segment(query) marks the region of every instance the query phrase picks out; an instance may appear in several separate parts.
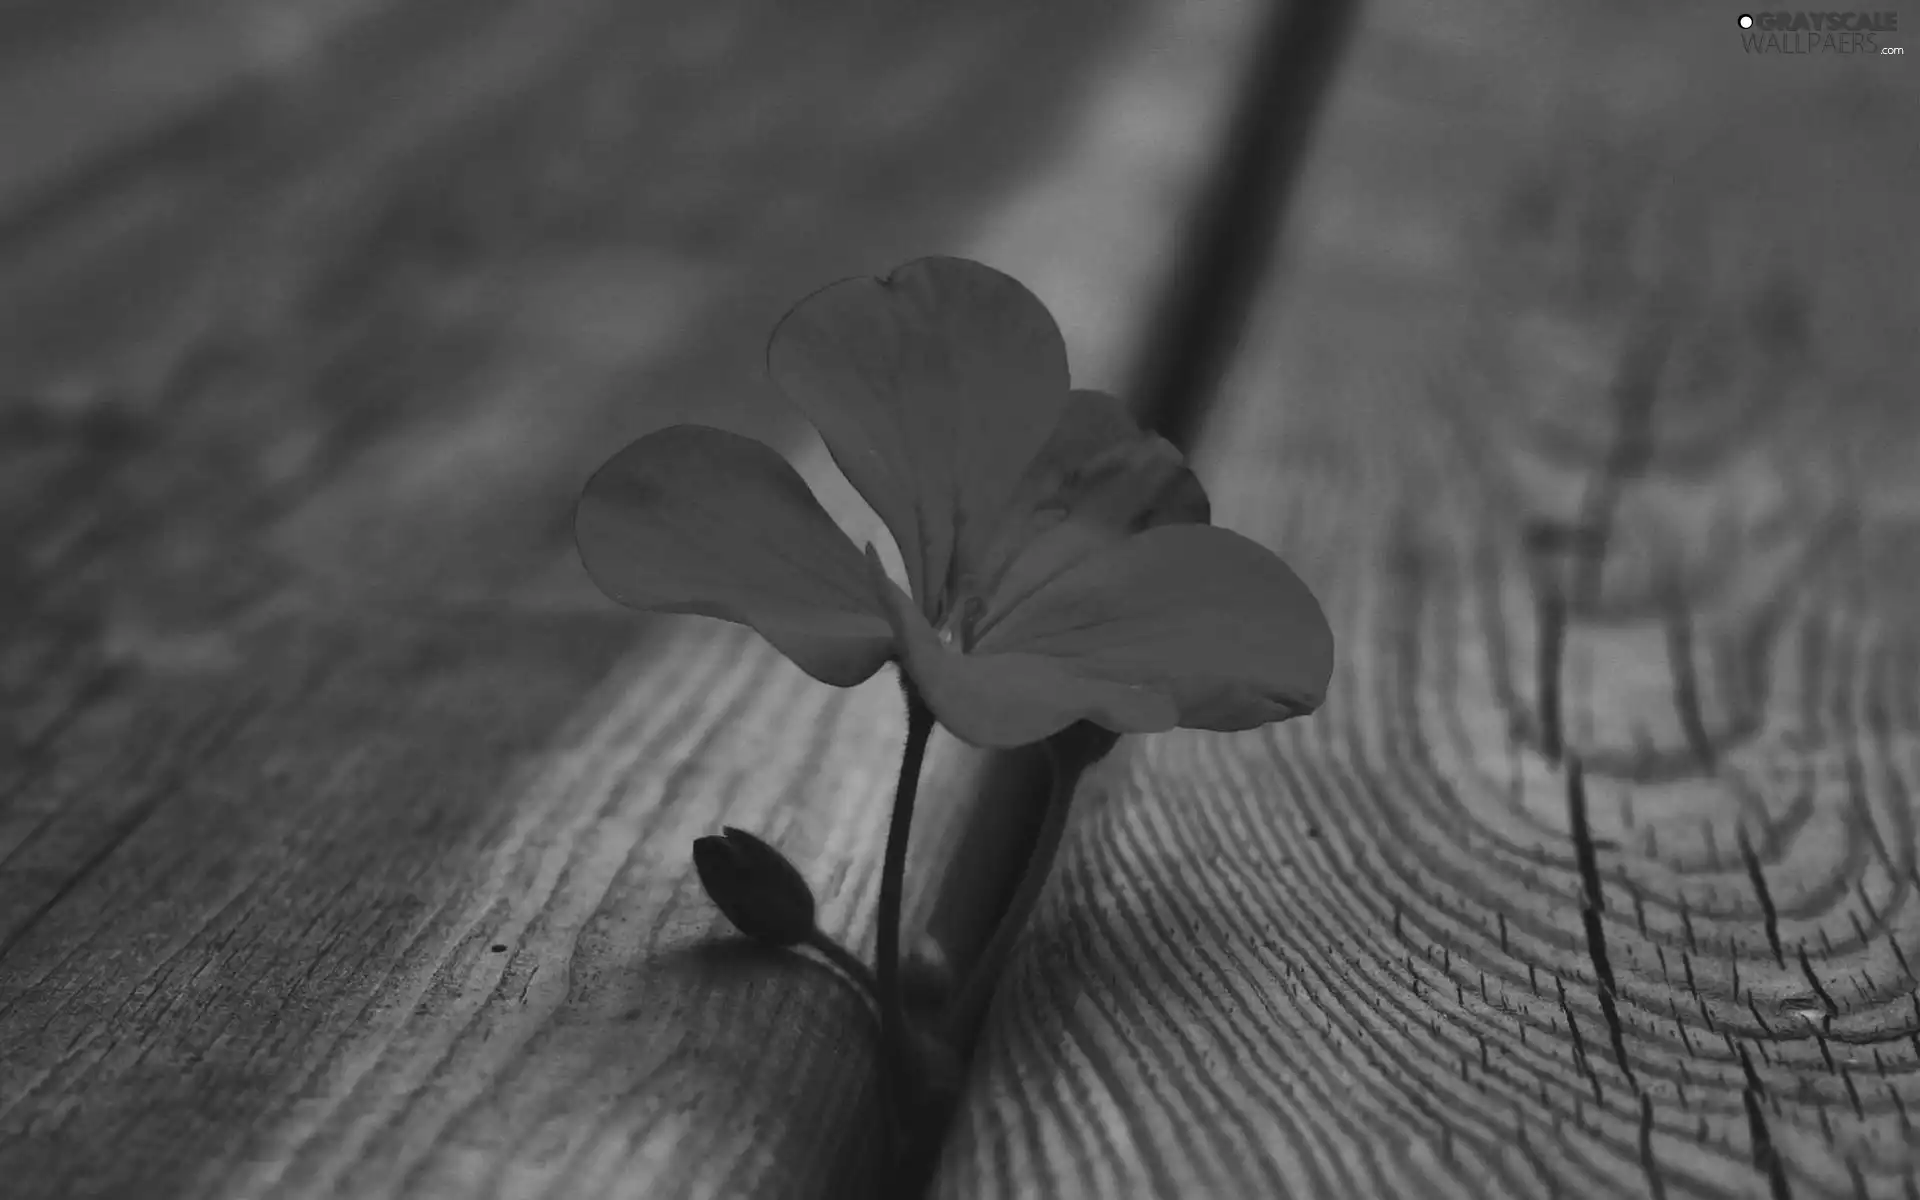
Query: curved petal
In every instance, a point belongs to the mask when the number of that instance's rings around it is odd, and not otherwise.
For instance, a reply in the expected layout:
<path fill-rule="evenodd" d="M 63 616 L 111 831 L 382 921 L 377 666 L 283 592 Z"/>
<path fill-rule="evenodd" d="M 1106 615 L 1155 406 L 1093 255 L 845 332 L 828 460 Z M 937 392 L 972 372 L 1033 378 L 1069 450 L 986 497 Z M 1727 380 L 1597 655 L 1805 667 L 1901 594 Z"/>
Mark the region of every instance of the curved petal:
<path fill-rule="evenodd" d="M 892 655 L 892 633 L 869 585 L 860 551 L 826 513 L 794 468 L 769 447 L 748 437 L 702 426 L 679 425 L 648 434 L 617 453 L 585 484 L 575 515 L 576 544 L 589 576 L 611 598 L 634 609 L 710 616 L 750 626 L 816 680 L 849 687 L 870 677 Z"/>
<path fill-rule="evenodd" d="M 1318 602 L 1297 575 L 1272 552 L 1235 532 L 1211 526 L 1167 524 L 1087 557 L 1043 586 L 980 639 L 978 652 L 1042 654 L 1068 660 L 1077 672 L 1166 690 L 1178 702 L 1181 726 L 1223 730 L 1244 729 L 1310 712 L 1321 704 L 1333 669 L 1333 636 Z"/>
<path fill-rule="evenodd" d="M 1069 387 L 1065 346 L 1056 324 L 1041 302 L 1015 279 L 978 263 L 956 258 L 927 258 L 906 264 L 884 278 L 856 278 L 833 284 L 802 300 L 775 328 L 767 350 L 770 377 L 816 427 L 839 467 L 891 530 L 902 553 L 913 592 L 931 621 L 941 620 L 955 554 L 964 559 L 990 530 L 1012 487 L 1056 423 Z"/>
<path fill-rule="evenodd" d="M 1140 429 L 1119 399 L 1099 391 L 1076 389 L 1052 434 L 1023 474 L 993 539 L 958 590 L 977 604 L 977 613 L 963 625 L 963 638 L 970 645 L 1026 596 L 1086 556 L 1141 531 L 1167 523 L 1208 523 L 1211 508 L 1205 491 L 1174 445 Z"/>
<path fill-rule="evenodd" d="M 1115 732 L 1151 732 L 1174 728 L 1178 714 L 1172 701 L 1158 690 L 1079 673 L 1071 662 L 1029 653 L 961 654 L 942 641 L 916 607 L 885 574 L 876 554 L 868 547 L 869 573 L 891 621 L 904 669 L 940 723 L 961 740 L 983 747 L 1010 747 L 1037 742 L 1084 718 Z"/>

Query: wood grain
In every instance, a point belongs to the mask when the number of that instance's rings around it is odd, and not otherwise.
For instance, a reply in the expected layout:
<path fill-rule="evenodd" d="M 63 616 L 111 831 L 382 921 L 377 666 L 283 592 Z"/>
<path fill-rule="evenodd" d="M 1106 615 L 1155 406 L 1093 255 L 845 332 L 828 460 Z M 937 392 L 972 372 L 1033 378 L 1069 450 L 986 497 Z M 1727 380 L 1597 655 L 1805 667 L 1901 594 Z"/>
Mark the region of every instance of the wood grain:
<path fill-rule="evenodd" d="M 1054 880 L 996 1002 L 935 1194 L 943 1196 L 1897 1197 L 1920 1191 L 1913 1122 L 1920 1109 L 1920 881 L 1913 804 L 1920 778 L 1920 624 L 1916 624 L 1913 379 L 1916 251 L 1894 217 L 1920 189 L 1920 168 L 1898 130 L 1916 95 L 1910 73 L 1874 60 L 1746 60 L 1729 14 L 1630 7 L 1550 16 L 1495 3 L 1448 11 L 1392 3 L 1371 8 L 1296 214 L 1288 271 L 1247 349 L 1197 459 L 1221 521 L 1275 546 L 1312 583 L 1336 625 L 1339 664 L 1329 705 L 1313 718 L 1243 735 L 1170 733 L 1125 746 L 1087 786 Z"/>
<path fill-rule="evenodd" d="M 817 483 L 829 472 L 757 379 L 764 336 L 785 305 L 823 281 L 938 251 L 1029 245 L 1078 193 L 1032 194 L 1109 42 L 1131 28 L 1106 5 L 896 12 L 721 2 L 684 15 L 597 0 L 527 5 L 409 2 L 362 12 L 323 51 L 208 100 L 210 115 L 98 140 L 104 155 L 44 156 L 0 219 L 0 314 L 7 330 L 0 409 L 0 748 L 0 1168 L 11 1196 L 842 1196 L 866 1191 L 876 1162 L 868 1012 L 841 980 L 808 961 L 742 952 L 687 869 L 688 843 L 723 822 L 755 827 L 807 864 L 829 930 L 864 943 L 901 721 L 889 680 L 844 693 L 813 685 L 741 631 L 691 622 L 643 622 L 600 603 L 573 564 L 567 523 L 574 489 L 611 446 L 660 423 L 697 418 L 793 446 Z M 1168 215 L 1159 176 L 1129 177 L 1125 141 L 1097 156 L 1093 228 Z M 79 24 L 11 45 L 13 55 L 94 35 Z"/>

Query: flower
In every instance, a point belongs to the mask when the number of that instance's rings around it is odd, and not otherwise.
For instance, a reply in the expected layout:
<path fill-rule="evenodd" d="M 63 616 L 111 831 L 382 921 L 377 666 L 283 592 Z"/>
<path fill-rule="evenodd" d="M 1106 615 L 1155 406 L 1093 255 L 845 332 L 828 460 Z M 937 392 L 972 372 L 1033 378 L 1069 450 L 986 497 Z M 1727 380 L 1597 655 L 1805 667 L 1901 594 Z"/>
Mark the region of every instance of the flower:
<path fill-rule="evenodd" d="M 613 456 L 585 485 L 575 519 L 578 548 L 592 579 L 615 601 L 641 610 L 709 615 L 750 626 L 816 680 L 851 687 L 896 660 L 940 723 L 965 742 L 998 748 L 1039 741 L 1082 719 L 1118 734 L 1176 728 L 1245 729 L 1310 712 L 1322 702 L 1332 669 L 1332 635 L 1314 595 L 1279 557 L 1244 536 L 1210 525 L 1206 494 L 1170 443 L 1140 431 L 1117 399 L 1100 392 L 1070 389 L 1063 337 L 1041 302 L 1010 276 L 969 260 L 927 257 L 877 278 L 838 281 L 803 300 L 777 325 L 766 352 L 771 379 L 817 428 L 838 467 L 888 526 L 906 563 L 907 590 L 888 578 L 871 544 L 862 555 L 787 462 L 763 443 L 713 428 L 679 424 L 642 437 Z"/>

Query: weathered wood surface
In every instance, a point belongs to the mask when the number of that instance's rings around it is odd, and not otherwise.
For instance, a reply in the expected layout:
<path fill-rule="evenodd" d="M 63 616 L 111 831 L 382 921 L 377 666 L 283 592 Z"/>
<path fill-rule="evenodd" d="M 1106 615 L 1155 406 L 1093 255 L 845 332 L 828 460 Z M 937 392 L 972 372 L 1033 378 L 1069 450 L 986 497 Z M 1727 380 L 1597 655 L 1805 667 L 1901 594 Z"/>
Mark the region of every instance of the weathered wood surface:
<path fill-rule="evenodd" d="M 1339 664 L 1330 703 L 1314 718 L 1240 736 L 1181 732 L 1132 742 L 1085 789 L 1056 874 L 996 1002 L 935 1194 L 947 1197 L 1897 1197 L 1920 1193 L 1920 840 L 1913 807 L 1920 790 L 1920 407 L 1914 403 L 1920 250 L 1903 230 L 1920 192 L 1911 59 L 1744 57 L 1731 10 L 1617 4 L 1609 14 L 1503 4 L 1441 6 L 1371 5 L 1296 211 L 1287 271 L 1197 457 L 1222 521 L 1274 545 L 1315 585 L 1338 630 Z"/>
<path fill-rule="evenodd" d="M 410 2 L 344 5 L 285 58 L 213 54 L 193 31 L 233 7 L 102 5 L 91 21 L 39 4 L 6 13 L 9 172 L 0 180 L 0 605 L 0 1175 L 10 1196 L 856 1196 L 876 1163 L 870 1029 L 860 1000 L 824 967 L 739 951 L 690 875 L 688 843 L 724 821 L 766 833 L 808 866 L 828 929 L 865 944 L 902 718 L 886 678 L 847 693 L 815 686 L 746 634 L 696 622 L 644 622 L 601 603 L 573 563 L 567 526 L 574 489 L 612 446 L 660 423 L 697 418 L 794 446 L 817 482 L 830 474 L 758 378 L 764 336 L 786 304 L 824 281 L 934 252 L 966 252 L 1020 271 L 1064 317 L 1077 369 L 1115 359 L 1202 151 L 1243 6 L 1191 5 L 1142 25 L 1105 4 L 797 8 L 739 0 L 683 10 L 585 0 L 535 5 Z M 195 88 L 74 86 L 72 70 L 171 47 L 209 54 Z M 51 114 L 77 95 L 93 104 L 71 138 L 22 118 L 21 97 Z M 1087 97 L 1124 46 L 1126 88 Z M 829 507 L 860 518 L 843 485 Z"/>

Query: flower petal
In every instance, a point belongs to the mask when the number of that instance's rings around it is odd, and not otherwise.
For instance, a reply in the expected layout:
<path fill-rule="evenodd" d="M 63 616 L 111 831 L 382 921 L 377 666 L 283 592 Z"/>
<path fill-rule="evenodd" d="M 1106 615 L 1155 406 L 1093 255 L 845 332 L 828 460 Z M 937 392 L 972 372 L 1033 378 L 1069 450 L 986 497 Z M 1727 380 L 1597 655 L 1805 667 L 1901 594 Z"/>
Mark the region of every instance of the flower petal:
<path fill-rule="evenodd" d="M 1150 732 L 1174 728 L 1178 715 L 1172 700 L 1157 690 L 1080 673 L 1071 662 L 1028 653 L 961 654 L 942 641 L 918 609 L 885 574 L 876 553 L 868 547 L 869 574 L 891 621 L 904 669 L 940 723 L 961 740 L 980 747 L 1009 747 L 1037 742 L 1084 718 L 1115 732 Z"/>
<path fill-rule="evenodd" d="M 794 468 L 769 447 L 750 438 L 700 425 L 677 425 L 646 435 L 615 454 L 585 485 L 575 515 L 576 540 L 582 561 L 599 589 L 621 604 L 645 611 L 700 614 L 750 626 L 816 680 L 849 687 L 871 676 L 892 655 L 892 632 L 867 581 L 860 551 L 827 514 Z"/>
<path fill-rule="evenodd" d="M 970 644 L 1028 594 L 1087 555 L 1148 528 L 1171 523 L 1207 523 L 1211 511 L 1205 491 L 1176 448 L 1162 437 L 1140 430 L 1122 403 L 1110 394 L 1076 389 L 1052 434 L 1023 474 L 996 532 L 958 590 L 980 607 L 962 633 Z"/>
<path fill-rule="evenodd" d="M 1244 729 L 1310 712 L 1322 702 L 1333 669 L 1332 633 L 1318 602 L 1297 575 L 1275 554 L 1237 533 L 1211 526 L 1166 524 L 1091 555 L 1049 581 L 983 636 L 975 651 L 984 655 L 1019 653 L 1053 656 L 1070 662 L 1076 672 L 1162 689 L 1175 698 L 1183 727 L 1227 730 Z"/>
<path fill-rule="evenodd" d="M 926 258 L 904 265 L 883 279 L 855 278 L 831 285 L 802 300 L 776 327 L 768 348 L 769 375 L 816 427 L 840 468 L 892 531 L 902 553 L 913 593 L 930 619 L 940 621 L 956 553 L 964 560 L 991 529 L 1018 477 L 1055 426 L 1069 387 L 1065 346 L 1056 323 L 1039 300 L 1015 279 L 981 264 L 957 258 Z"/>

